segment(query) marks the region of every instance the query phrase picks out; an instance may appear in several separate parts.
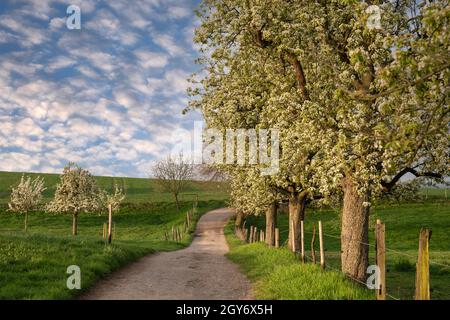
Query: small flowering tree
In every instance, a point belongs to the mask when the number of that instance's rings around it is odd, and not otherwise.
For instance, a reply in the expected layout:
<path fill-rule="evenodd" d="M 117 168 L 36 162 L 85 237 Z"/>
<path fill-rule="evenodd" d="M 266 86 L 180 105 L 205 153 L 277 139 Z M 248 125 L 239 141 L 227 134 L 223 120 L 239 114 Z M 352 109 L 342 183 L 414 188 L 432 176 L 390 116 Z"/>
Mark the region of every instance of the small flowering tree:
<path fill-rule="evenodd" d="M 36 210 L 42 199 L 42 192 L 47 189 L 44 186 L 44 181 L 42 178 L 38 177 L 32 180 L 30 176 L 26 177 L 22 175 L 20 182 L 17 186 L 12 188 L 11 199 L 9 203 L 8 202 L 9 210 L 13 212 L 24 214 L 24 231 L 26 232 L 28 228 L 28 215 L 30 211 Z"/>
<path fill-rule="evenodd" d="M 60 177 L 60 183 L 57 185 L 54 198 L 47 206 L 47 210 L 51 212 L 72 214 L 73 219 L 72 228 L 72 234 L 77 236 L 77 221 L 79 213 L 98 209 L 98 199 L 99 191 L 94 178 L 89 172 L 73 163 L 69 163 L 64 169 L 62 174 Z"/>
<path fill-rule="evenodd" d="M 114 184 L 114 193 L 109 194 L 109 193 L 104 190 L 100 190 L 99 192 L 98 201 L 98 209 L 102 210 L 103 209 L 109 207 L 110 204 L 111 206 L 113 211 L 118 210 L 125 197 L 123 190 L 123 189 L 116 184 Z"/>

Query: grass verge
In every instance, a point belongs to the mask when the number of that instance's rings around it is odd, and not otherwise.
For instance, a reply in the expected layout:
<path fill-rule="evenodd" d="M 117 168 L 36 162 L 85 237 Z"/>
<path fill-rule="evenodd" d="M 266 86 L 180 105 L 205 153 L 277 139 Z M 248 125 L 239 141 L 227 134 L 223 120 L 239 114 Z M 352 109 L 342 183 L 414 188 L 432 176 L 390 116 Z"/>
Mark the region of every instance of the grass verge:
<path fill-rule="evenodd" d="M 261 243 L 247 244 L 235 237 L 233 230 L 233 224 L 231 220 L 225 228 L 225 234 L 230 247 L 227 257 L 232 261 L 238 264 L 254 285 L 254 294 L 256 299 L 285 300 L 335 300 L 340 299 L 357 300 L 373 299 L 374 293 L 351 282 L 338 272 L 321 270 L 319 266 L 310 264 L 301 264 L 295 256 L 285 248 L 272 249 Z"/>
<path fill-rule="evenodd" d="M 369 264 L 375 264 L 374 231 L 376 220 L 380 219 L 386 226 L 386 279 L 387 293 L 398 299 L 413 299 L 415 288 L 415 265 L 417 260 L 419 232 L 421 228 L 426 227 L 432 229 L 432 235 L 430 243 L 430 284 L 431 298 L 438 300 L 450 300 L 450 206 L 448 201 L 433 202 L 392 205 L 380 205 L 372 208 L 369 223 Z M 327 266 L 332 269 L 341 270 L 340 251 L 340 209 L 317 209 L 307 208 L 305 220 L 305 246 L 307 256 L 311 255 L 310 247 L 313 227 L 319 220 L 323 223 L 325 257 Z M 286 214 L 280 214 L 278 218 L 278 226 L 280 230 L 280 244 L 286 244 L 288 235 L 288 218 Z M 254 225 L 260 229 L 265 226 L 265 217 L 250 216 L 246 219 L 247 226 Z M 318 254 L 318 240 L 316 239 L 316 254 Z"/>

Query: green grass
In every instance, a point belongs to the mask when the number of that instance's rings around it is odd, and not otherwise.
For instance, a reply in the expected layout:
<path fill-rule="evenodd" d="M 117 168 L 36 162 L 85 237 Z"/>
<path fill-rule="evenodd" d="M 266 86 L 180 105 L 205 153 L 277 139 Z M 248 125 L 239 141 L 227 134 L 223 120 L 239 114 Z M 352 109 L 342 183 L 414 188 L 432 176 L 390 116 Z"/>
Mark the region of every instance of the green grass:
<path fill-rule="evenodd" d="M 125 202 L 135 203 L 173 201 L 173 197 L 169 192 L 164 192 L 155 179 L 135 178 L 109 177 L 95 177 L 99 186 L 104 189 L 111 191 L 115 183 L 124 188 L 126 195 Z M 199 181 L 190 181 L 180 197 L 181 201 L 192 201 L 198 193 L 199 199 L 206 200 L 226 200 L 228 197 L 228 187 L 226 183 L 221 182 Z M 0 172 L 0 204 L 5 204 L 10 200 L 11 186 L 18 185 L 22 173 L 16 172 Z M 47 189 L 44 193 L 44 201 L 47 202 L 53 197 L 56 185 L 59 181 L 59 174 L 25 173 L 33 177 L 40 176 L 44 178 Z"/>
<path fill-rule="evenodd" d="M 237 239 L 233 233 L 233 223 L 228 223 L 226 230 L 227 239 L 231 250 L 227 253 L 227 257 L 234 262 L 240 265 L 244 272 L 254 284 L 254 290 L 255 298 L 259 299 L 292 300 L 320 300 L 324 299 L 331 300 L 341 299 L 354 300 L 365 300 L 373 298 L 373 294 L 368 290 L 356 285 L 344 277 L 341 273 L 333 271 L 323 271 L 318 265 L 306 264 L 300 264 L 298 259 L 290 252 L 286 248 L 272 249 L 261 243 L 247 244 Z"/>
<path fill-rule="evenodd" d="M 387 273 L 386 282 L 388 293 L 396 298 L 405 299 L 412 299 L 414 294 L 415 274 L 415 265 L 417 257 L 419 231 L 423 227 L 432 228 L 432 234 L 430 245 L 430 261 L 431 293 L 432 299 L 450 299 L 450 266 L 450 250 L 450 203 L 441 201 L 435 203 L 427 202 L 423 203 L 377 206 L 371 210 L 369 229 L 370 257 L 370 263 L 374 265 L 374 226 L 378 218 L 386 225 L 386 246 L 388 250 L 386 254 Z M 329 210 L 307 209 L 305 221 L 305 243 L 307 254 L 310 255 L 310 246 L 313 225 L 321 220 L 323 224 L 326 263 L 330 269 L 340 269 L 340 225 L 339 210 Z M 281 214 L 278 220 L 280 231 L 281 244 L 286 242 L 288 233 L 288 222 L 286 214 Z M 260 228 L 264 226 L 264 217 L 248 217 L 246 226 L 256 225 Z M 318 239 L 316 245 L 316 254 L 318 251 Z"/>
<path fill-rule="evenodd" d="M 142 204 L 126 205 L 121 211 L 114 215 L 115 235 L 112 245 L 106 245 L 102 238 L 102 226 L 108 217 L 91 214 L 82 214 L 79 218 L 79 236 L 71 236 L 71 215 L 51 215 L 43 213 L 31 214 L 29 222 L 29 232 L 22 232 L 23 216 L 0 211 L 0 299 L 68 299 L 80 294 L 79 290 L 66 289 L 67 267 L 73 264 L 81 268 L 82 289 L 86 289 L 97 280 L 123 265 L 151 252 L 175 250 L 185 247 L 191 242 L 195 223 L 191 228 L 190 233 L 183 238 L 181 242 L 164 241 L 164 230 L 169 230 L 173 226 L 182 226 L 186 211 L 192 207 L 192 202 L 184 202 L 180 211 L 171 203 Z M 199 201 L 197 217 L 209 210 L 223 206 L 223 201 Z"/>

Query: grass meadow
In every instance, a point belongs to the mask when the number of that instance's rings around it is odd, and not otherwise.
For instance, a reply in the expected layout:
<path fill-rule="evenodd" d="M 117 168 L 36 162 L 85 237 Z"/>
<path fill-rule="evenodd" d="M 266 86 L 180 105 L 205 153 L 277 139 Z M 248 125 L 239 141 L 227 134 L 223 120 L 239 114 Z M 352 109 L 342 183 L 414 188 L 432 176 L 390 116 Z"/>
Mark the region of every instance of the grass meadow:
<path fill-rule="evenodd" d="M 125 202 L 134 203 L 169 202 L 173 200 L 173 196 L 169 193 L 161 189 L 156 180 L 143 178 L 135 178 L 109 177 L 103 176 L 96 178 L 98 186 L 109 191 L 114 190 L 114 184 L 117 184 L 125 190 L 126 196 Z M 180 196 L 180 200 L 189 201 L 194 200 L 197 193 L 201 200 L 223 200 L 228 198 L 228 185 L 222 182 L 198 181 L 191 181 Z M 22 173 L 14 172 L 0 172 L 0 204 L 6 204 L 9 200 L 11 190 L 11 186 L 16 185 L 20 180 Z M 37 176 L 43 177 L 47 188 L 44 192 L 43 196 L 45 202 L 49 201 L 53 196 L 57 184 L 59 180 L 59 174 L 47 174 L 25 173 L 33 178 Z"/>
<path fill-rule="evenodd" d="M 114 213 L 113 218 L 115 227 L 112 245 L 106 244 L 102 237 L 103 225 L 107 220 L 107 213 L 84 213 L 79 216 L 78 223 L 79 235 L 71 236 L 72 216 L 68 215 L 35 212 L 30 214 L 28 232 L 23 232 L 23 215 L 18 215 L 7 211 L 7 203 L 9 199 L 10 187 L 20 180 L 21 173 L 2 173 L 0 175 L 0 299 L 67 299 L 74 298 L 99 279 L 122 266 L 143 256 L 154 252 L 176 250 L 190 245 L 195 224 L 191 226 L 190 232 L 179 242 L 165 240 L 164 232 L 171 230 L 172 226 L 182 226 L 188 210 L 192 208 L 195 195 L 200 195 L 196 219 L 209 210 L 223 206 L 226 198 L 226 186 L 215 183 L 191 182 L 182 198 L 181 207 L 178 211 L 169 193 L 161 192 L 154 180 L 147 179 L 127 178 L 96 177 L 99 186 L 108 190 L 116 183 L 126 187 L 126 199 L 119 212 Z M 78 265 L 81 270 L 81 282 L 82 290 L 69 290 L 66 286 L 67 275 L 66 270 L 69 265 Z M 40 174 L 45 180 L 47 188 L 44 199 L 45 203 L 51 199 L 59 175 L 47 174 Z"/>
<path fill-rule="evenodd" d="M 315 273 L 322 274 L 319 267 L 309 263 L 303 267 L 299 259 L 285 249 L 273 250 L 262 244 L 245 244 L 230 233 L 228 237 L 232 249 L 228 255 L 234 261 L 241 265 L 243 269 L 256 283 L 256 293 L 258 297 L 266 299 L 305 299 L 316 298 L 341 299 L 366 298 L 368 292 L 349 294 L 347 282 L 341 283 L 338 276 L 334 274 L 334 270 L 340 270 L 340 209 L 307 209 L 305 220 L 305 249 L 307 256 L 311 257 L 311 242 L 313 226 L 320 220 L 323 224 L 325 256 L 329 278 L 337 287 L 326 281 L 316 280 Z M 419 232 L 422 227 L 432 228 L 430 244 L 430 259 L 431 295 L 432 299 L 450 299 L 450 204 L 445 198 L 418 203 L 391 205 L 379 205 L 371 209 L 369 229 L 370 263 L 375 265 L 374 228 L 377 219 L 381 219 L 386 226 L 386 280 L 387 292 L 391 295 L 390 299 L 413 299 L 415 284 L 415 265 L 417 257 Z M 288 234 L 288 222 L 286 213 L 278 216 L 278 225 L 280 229 L 280 244 L 286 244 Z M 247 226 L 253 225 L 263 229 L 265 224 L 264 217 L 247 217 Z M 316 235 L 315 251 L 317 261 L 319 261 L 319 250 L 318 235 Z M 305 293 L 315 289 L 319 288 L 316 296 Z M 375 293 L 371 291 L 369 297 L 374 298 Z M 299 289 L 294 291 L 293 286 Z"/>

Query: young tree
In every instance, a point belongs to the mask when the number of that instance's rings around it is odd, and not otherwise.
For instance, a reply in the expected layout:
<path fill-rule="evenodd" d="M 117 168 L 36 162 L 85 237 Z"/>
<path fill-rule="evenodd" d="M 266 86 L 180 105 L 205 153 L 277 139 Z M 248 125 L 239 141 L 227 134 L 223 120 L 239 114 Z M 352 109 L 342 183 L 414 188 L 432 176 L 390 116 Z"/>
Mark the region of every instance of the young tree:
<path fill-rule="evenodd" d="M 28 229 L 28 215 L 30 211 L 36 210 L 42 199 L 42 194 L 46 189 L 44 186 L 44 182 L 43 178 L 38 177 L 33 180 L 32 181 L 30 176 L 26 177 L 23 174 L 19 183 L 16 187 L 12 187 L 11 198 L 10 202 L 8 204 L 10 211 L 18 213 L 24 214 L 24 231 L 26 232 Z"/>
<path fill-rule="evenodd" d="M 60 176 L 60 182 L 57 184 L 54 198 L 47 206 L 47 210 L 51 212 L 72 214 L 72 234 L 77 236 L 77 224 L 78 214 L 81 212 L 93 211 L 98 209 L 99 189 L 97 186 L 95 179 L 89 172 L 73 163 L 69 163 L 63 170 L 63 172 Z"/>
<path fill-rule="evenodd" d="M 313 189 L 324 196 L 341 189 L 343 193 L 341 248 L 342 271 L 357 280 L 365 281 L 368 262 L 368 237 L 368 224 L 370 203 L 375 194 L 389 190 L 407 173 L 417 176 L 441 177 L 449 172 L 448 142 L 450 57 L 448 28 L 450 7 L 447 1 L 378 1 L 381 17 L 380 25 L 373 27 L 367 3 L 359 1 L 298 1 L 276 0 L 250 2 L 243 0 L 205 0 L 199 11 L 202 22 L 196 33 L 196 40 L 204 46 L 205 55 L 201 61 L 205 66 L 206 78 L 191 93 L 201 97 L 192 103 L 193 107 L 201 108 L 209 125 L 221 127 L 225 117 L 226 126 L 244 119 L 255 119 L 254 123 L 279 127 L 288 139 L 296 139 L 301 143 L 307 144 L 313 155 L 305 167 L 310 174 L 306 185 L 300 184 L 296 192 Z M 304 180 L 300 170 L 286 171 L 288 179 L 296 183 Z M 295 148 L 282 146 L 284 152 L 296 153 Z M 308 153 L 301 152 L 298 157 L 306 159 Z"/>
<path fill-rule="evenodd" d="M 169 156 L 166 158 L 155 163 L 152 169 L 153 176 L 157 179 L 159 183 L 165 191 L 169 192 L 173 195 L 178 209 L 179 209 L 179 195 L 183 190 L 186 186 L 193 175 L 193 164 L 189 160 L 184 158 L 182 154 L 179 154 L 177 157 Z"/>
<path fill-rule="evenodd" d="M 122 188 L 120 187 L 115 183 L 114 184 L 114 193 L 111 193 L 111 194 L 104 190 L 99 190 L 97 207 L 100 211 L 105 209 L 108 208 L 110 204 L 112 209 L 114 211 L 115 211 L 119 209 L 121 204 L 125 198 L 125 195 Z"/>

